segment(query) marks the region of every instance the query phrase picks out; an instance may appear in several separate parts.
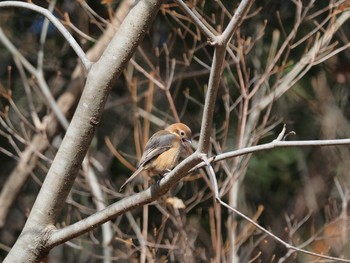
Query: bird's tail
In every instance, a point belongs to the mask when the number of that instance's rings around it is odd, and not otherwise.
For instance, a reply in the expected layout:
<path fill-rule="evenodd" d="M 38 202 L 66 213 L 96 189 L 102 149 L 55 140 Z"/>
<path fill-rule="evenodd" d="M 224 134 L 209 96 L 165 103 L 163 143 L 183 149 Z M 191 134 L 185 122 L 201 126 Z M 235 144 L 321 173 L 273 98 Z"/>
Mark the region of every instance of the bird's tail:
<path fill-rule="evenodd" d="M 139 166 L 137 170 L 126 180 L 124 184 L 120 187 L 119 192 L 123 191 L 123 190 L 127 184 L 137 176 L 140 172 L 144 170 L 144 167 L 143 166 Z"/>

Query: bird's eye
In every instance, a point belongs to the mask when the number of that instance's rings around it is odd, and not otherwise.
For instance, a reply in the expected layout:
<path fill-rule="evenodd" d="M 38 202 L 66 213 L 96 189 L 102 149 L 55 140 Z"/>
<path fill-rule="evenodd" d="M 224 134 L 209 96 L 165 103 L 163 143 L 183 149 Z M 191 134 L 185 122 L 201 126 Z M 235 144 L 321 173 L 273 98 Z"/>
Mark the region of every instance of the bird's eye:
<path fill-rule="evenodd" d="M 185 136 L 185 132 L 184 131 L 180 131 L 180 134 L 183 138 Z"/>

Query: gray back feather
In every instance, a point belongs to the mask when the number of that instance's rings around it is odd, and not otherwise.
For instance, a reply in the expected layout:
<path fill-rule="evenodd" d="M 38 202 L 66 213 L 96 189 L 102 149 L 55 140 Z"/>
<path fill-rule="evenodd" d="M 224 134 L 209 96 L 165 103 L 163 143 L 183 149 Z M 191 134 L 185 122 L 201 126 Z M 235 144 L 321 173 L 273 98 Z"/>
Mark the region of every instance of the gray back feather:
<path fill-rule="evenodd" d="M 145 147 L 144 152 L 140 161 L 139 166 L 145 165 L 146 164 L 151 160 L 155 158 L 172 147 L 172 145 L 173 141 L 176 136 L 168 131 L 163 130 L 156 133 L 150 138 Z"/>

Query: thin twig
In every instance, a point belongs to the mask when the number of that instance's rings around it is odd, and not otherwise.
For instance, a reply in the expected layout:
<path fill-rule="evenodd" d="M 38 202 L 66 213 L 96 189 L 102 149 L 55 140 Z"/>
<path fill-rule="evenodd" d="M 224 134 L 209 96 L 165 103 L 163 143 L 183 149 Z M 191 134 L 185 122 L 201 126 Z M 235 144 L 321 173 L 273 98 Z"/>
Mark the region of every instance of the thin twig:
<path fill-rule="evenodd" d="M 291 245 L 269 231 L 244 214 L 238 210 L 230 206 L 224 202 L 219 198 L 218 199 L 219 203 L 228 209 L 232 211 L 252 224 L 257 228 L 283 245 L 288 249 L 294 250 L 298 252 L 326 259 L 337 261 L 346 262 L 350 262 L 350 259 L 344 259 L 325 255 L 316 253 L 303 249 L 299 248 L 295 246 Z"/>
<path fill-rule="evenodd" d="M 186 15 L 192 19 L 192 20 L 207 37 L 211 43 L 217 42 L 216 41 L 216 37 L 208 28 L 192 11 L 182 0 L 174 0 L 180 7 Z"/>
<path fill-rule="evenodd" d="M 304 147 L 327 146 L 346 145 L 350 145 L 350 139 L 335 139 L 333 140 L 312 140 L 290 141 L 278 141 L 276 140 L 272 142 L 264 144 L 248 147 L 241 149 L 236 150 L 227 152 L 208 158 L 209 162 L 218 162 L 222 160 L 244 155 L 251 153 L 254 153 L 262 151 L 270 150 L 275 148 L 296 147 Z M 189 171 L 191 172 L 197 169 L 204 167 L 206 164 L 202 162 Z"/>
<path fill-rule="evenodd" d="M 17 7 L 29 9 L 39 13 L 43 15 L 50 20 L 50 21 L 61 33 L 76 53 L 81 60 L 84 66 L 86 71 L 90 70 L 91 64 L 90 60 L 86 57 L 85 53 L 73 37 L 69 32 L 53 14 L 48 10 L 32 3 L 28 3 L 16 1 L 2 1 L 4 2 L 0 2 L 0 8 L 3 7 Z"/>

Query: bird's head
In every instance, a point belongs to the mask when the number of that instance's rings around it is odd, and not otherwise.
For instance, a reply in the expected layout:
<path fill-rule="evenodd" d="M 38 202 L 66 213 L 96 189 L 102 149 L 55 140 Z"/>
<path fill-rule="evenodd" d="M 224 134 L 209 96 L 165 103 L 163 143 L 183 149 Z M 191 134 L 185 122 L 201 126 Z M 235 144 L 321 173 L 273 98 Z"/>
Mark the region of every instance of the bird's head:
<path fill-rule="evenodd" d="M 166 130 L 180 137 L 182 142 L 184 146 L 186 146 L 191 143 L 191 139 L 192 135 L 191 129 L 186 125 L 182 123 L 176 123 L 167 127 Z"/>

